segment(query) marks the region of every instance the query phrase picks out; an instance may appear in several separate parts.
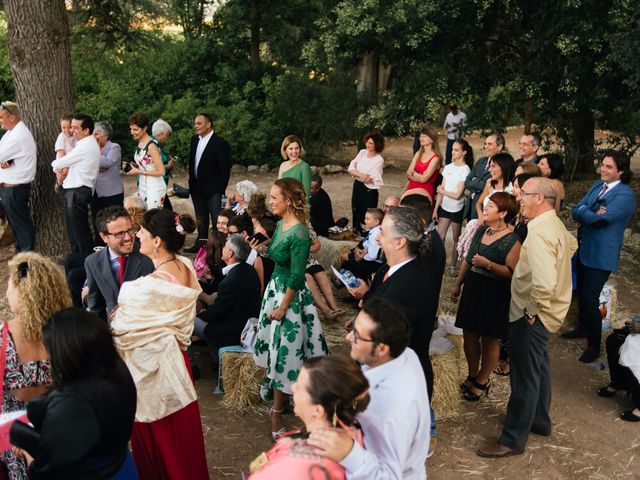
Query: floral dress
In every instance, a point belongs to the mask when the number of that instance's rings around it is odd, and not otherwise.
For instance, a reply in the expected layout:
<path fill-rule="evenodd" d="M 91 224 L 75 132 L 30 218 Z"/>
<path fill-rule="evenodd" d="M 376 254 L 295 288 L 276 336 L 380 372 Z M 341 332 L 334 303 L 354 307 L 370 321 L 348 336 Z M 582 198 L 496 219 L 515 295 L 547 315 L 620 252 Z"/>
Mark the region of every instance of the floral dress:
<path fill-rule="evenodd" d="M 303 363 L 306 359 L 329 354 L 329 352 L 312 296 L 306 285 L 304 275 L 310 248 L 309 232 L 305 224 L 297 224 L 282 232 L 283 221 L 280 221 L 269 245 L 269 256 L 275 263 L 273 275 L 266 287 L 261 307 L 254 351 L 255 364 L 266 369 L 265 377 L 261 386 L 261 396 L 266 400 L 271 400 L 273 388 L 292 395 L 291 386 L 296 380 Z M 294 298 L 281 321 L 270 321 L 269 316 L 272 311 L 278 308 L 288 288 L 295 290 Z"/>
<path fill-rule="evenodd" d="M 146 202 L 147 209 L 162 208 L 167 189 L 163 176 L 158 176 L 138 175 L 138 195 Z M 154 143 L 152 139 L 144 148 L 137 148 L 134 155 L 134 160 L 140 170 L 147 172 L 151 172 L 156 170 L 148 150 L 149 144 Z"/>
<path fill-rule="evenodd" d="M 6 349 L 2 407 L 2 413 L 10 413 L 26 409 L 26 403 L 19 400 L 11 394 L 12 390 L 28 387 L 50 384 L 52 382 L 50 362 L 46 360 L 20 362 L 13 339 L 9 332 Z M 0 454 L 0 461 L 6 466 L 9 480 L 21 480 L 27 478 L 27 470 L 26 463 L 17 457 L 9 450 Z"/>

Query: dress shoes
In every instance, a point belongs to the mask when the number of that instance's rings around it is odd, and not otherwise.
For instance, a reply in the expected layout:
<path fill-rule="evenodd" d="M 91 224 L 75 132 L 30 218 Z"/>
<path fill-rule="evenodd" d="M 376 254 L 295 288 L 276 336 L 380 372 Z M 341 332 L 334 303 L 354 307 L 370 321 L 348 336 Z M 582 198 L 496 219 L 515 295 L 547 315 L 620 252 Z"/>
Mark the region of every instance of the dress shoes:
<path fill-rule="evenodd" d="M 532 427 L 530 431 L 532 433 L 541 436 L 547 437 L 551 435 L 551 431 L 549 430 L 545 430 L 540 428 L 534 427 Z"/>
<path fill-rule="evenodd" d="M 598 353 L 594 350 L 590 348 L 587 348 L 582 354 L 579 358 L 578 360 L 583 363 L 591 363 L 599 357 L 599 353 Z"/>
<path fill-rule="evenodd" d="M 635 415 L 632 410 L 627 410 L 629 411 L 625 411 L 621 416 L 621 419 L 628 422 L 640 422 L 640 416 Z"/>
<path fill-rule="evenodd" d="M 583 330 L 576 328 L 576 329 L 562 333 L 561 337 L 565 339 L 571 339 L 582 338 L 587 336 L 585 332 Z"/>
<path fill-rule="evenodd" d="M 493 458 L 501 458 L 516 455 L 522 454 L 525 450 L 520 450 L 512 449 L 496 441 L 485 445 L 481 447 L 477 450 L 477 455 L 482 457 Z"/>

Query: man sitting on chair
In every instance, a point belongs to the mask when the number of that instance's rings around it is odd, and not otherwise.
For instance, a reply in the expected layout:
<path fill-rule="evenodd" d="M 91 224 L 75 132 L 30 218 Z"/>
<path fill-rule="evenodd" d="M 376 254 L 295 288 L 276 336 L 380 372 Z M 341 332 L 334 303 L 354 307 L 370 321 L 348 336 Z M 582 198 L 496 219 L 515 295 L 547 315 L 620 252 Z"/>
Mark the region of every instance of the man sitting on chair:
<path fill-rule="evenodd" d="M 240 335 L 249 318 L 258 318 L 261 302 L 261 288 L 258 276 L 254 268 L 245 262 L 252 250 L 240 234 L 230 234 L 222 251 L 222 260 L 227 264 L 222 270 L 224 277 L 220 283 L 217 296 L 214 303 L 196 316 L 194 334 L 205 338 L 213 358 L 214 372 L 218 367 L 218 350 L 222 347 L 240 344 Z"/>

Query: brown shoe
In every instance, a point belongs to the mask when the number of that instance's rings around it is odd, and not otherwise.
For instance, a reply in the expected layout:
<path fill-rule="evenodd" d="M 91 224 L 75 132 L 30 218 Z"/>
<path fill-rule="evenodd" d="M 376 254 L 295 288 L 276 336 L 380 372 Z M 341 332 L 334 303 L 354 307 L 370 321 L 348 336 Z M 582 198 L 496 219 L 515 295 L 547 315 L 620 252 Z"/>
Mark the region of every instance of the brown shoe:
<path fill-rule="evenodd" d="M 520 450 L 512 449 L 496 441 L 485 445 L 481 447 L 477 450 L 477 455 L 482 457 L 495 458 L 500 458 L 515 455 L 522 454 L 524 450 Z"/>

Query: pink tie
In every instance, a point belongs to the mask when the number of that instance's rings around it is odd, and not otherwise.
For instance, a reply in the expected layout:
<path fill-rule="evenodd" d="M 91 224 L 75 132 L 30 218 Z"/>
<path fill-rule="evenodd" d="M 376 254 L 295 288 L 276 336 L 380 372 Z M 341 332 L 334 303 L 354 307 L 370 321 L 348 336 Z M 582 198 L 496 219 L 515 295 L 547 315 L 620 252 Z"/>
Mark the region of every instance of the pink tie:
<path fill-rule="evenodd" d="M 608 188 L 608 185 L 605 183 L 604 183 L 598 195 L 597 199 L 600 199 L 606 192 Z"/>

